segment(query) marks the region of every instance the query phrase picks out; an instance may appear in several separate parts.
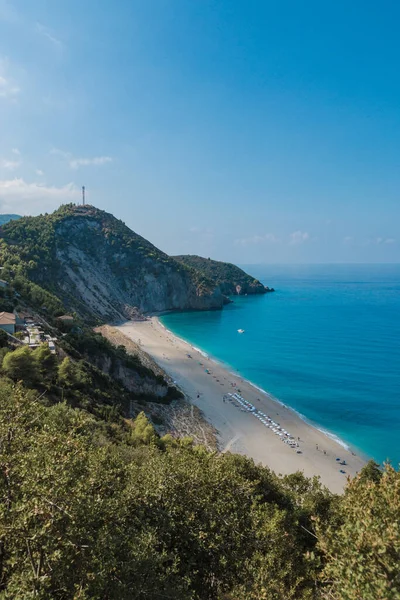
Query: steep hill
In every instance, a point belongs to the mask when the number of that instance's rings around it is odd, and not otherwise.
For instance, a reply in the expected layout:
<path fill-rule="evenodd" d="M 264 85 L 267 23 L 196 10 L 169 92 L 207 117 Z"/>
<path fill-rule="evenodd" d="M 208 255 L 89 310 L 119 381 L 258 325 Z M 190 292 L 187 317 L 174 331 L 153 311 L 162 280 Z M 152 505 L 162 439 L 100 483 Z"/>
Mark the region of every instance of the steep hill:
<path fill-rule="evenodd" d="M 0 214 L 0 226 L 1 226 L 7 223 L 12 220 L 16 220 L 21 218 L 21 216 L 14 214 Z"/>
<path fill-rule="evenodd" d="M 0 261 L 4 265 L 3 275 L 5 279 L 15 277 L 23 292 L 25 282 L 33 282 L 59 299 L 68 310 L 74 310 L 82 315 L 104 320 L 114 320 L 132 316 L 137 311 L 147 311 L 220 309 L 226 300 L 218 287 L 203 274 L 172 259 L 110 214 L 90 206 L 65 205 L 50 215 L 26 217 L 8 223 L 2 227 L 0 234 L 2 238 Z"/>
<path fill-rule="evenodd" d="M 180 255 L 173 258 L 180 263 L 193 268 L 201 273 L 221 289 L 222 293 L 226 295 L 243 294 L 262 294 L 274 291 L 273 288 L 266 287 L 257 280 L 238 267 L 230 263 L 222 262 L 213 260 L 194 255 Z"/>

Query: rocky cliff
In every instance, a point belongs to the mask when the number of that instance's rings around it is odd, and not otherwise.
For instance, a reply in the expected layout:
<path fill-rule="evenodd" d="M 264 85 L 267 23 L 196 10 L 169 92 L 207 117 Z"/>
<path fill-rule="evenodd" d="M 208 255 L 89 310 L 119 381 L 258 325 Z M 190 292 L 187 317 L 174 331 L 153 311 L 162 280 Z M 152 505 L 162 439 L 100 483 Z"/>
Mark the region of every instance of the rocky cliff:
<path fill-rule="evenodd" d="M 214 284 L 220 288 L 222 293 L 228 296 L 233 295 L 256 294 L 263 294 L 274 291 L 274 289 L 263 285 L 262 283 L 235 265 L 228 263 L 213 260 L 194 255 L 182 255 L 173 257 L 177 261 L 184 265 L 192 268 L 203 274 L 203 276 L 211 280 Z"/>
<path fill-rule="evenodd" d="M 116 329 L 108 325 L 101 325 L 92 332 L 89 330 L 70 333 L 65 336 L 62 343 L 64 351 L 75 359 L 83 359 L 96 367 L 101 371 L 123 386 L 123 388 L 134 395 L 135 399 L 146 399 L 155 402 L 162 402 L 167 403 L 174 399 L 183 397 L 181 393 L 173 383 L 171 379 L 157 363 L 135 343 Z"/>
<path fill-rule="evenodd" d="M 133 316 L 139 311 L 145 312 L 175 310 L 193 310 L 218 309 L 223 306 L 225 299 L 219 288 L 203 274 L 172 259 L 111 215 L 90 206 L 63 206 L 51 215 L 24 218 L 9 223 L 2 228 L 2 238 L 10 246 L 17 249 L 28 278 L 60 298 L 67 310 L 74 310 L 82 315 L 95 317 L 101 320 L 115 320 Z"/>

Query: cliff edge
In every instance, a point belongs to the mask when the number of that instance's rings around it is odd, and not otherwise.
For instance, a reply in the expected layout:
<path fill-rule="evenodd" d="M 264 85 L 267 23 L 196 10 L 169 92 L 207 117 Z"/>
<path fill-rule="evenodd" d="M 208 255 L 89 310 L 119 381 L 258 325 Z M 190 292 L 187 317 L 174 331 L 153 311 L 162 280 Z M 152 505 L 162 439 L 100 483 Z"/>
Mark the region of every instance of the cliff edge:
<path fill-rule="evenodd" d="M 225 301 L 220 289 L 202 273 L 189 268 L 171 258 L 110 214 L 90 206 L 65 205 L 50 215 L 26 217 L 8 223 L 0 231 L 5 255 L 12 253 L 14 260 L 18 257 L 18 272 L 59 298 L 67 309 L 104 321 L 131 318 L 139 312 L 178 310 L 198 310 L 221 309 Z M 5 260 L 6 274 L 15 275 L 16 265 L 9 265 Z"/>
<path fill-rule="evenodd" d="M 274 289 L 263 285 L 260 281 L 256 279 L 235 265 L 225 262 L 216 261 L 209 258 L 205 258 L 195 255 L 180 255 L 172 258 L 184 265 L 192 268 L 203 274 L 203 276 L 211 280 L 217 286 L 218 286 L 223 294 L 229 296 L 234 295 L 257 294 L 263 294 L 274 291 Z"/>

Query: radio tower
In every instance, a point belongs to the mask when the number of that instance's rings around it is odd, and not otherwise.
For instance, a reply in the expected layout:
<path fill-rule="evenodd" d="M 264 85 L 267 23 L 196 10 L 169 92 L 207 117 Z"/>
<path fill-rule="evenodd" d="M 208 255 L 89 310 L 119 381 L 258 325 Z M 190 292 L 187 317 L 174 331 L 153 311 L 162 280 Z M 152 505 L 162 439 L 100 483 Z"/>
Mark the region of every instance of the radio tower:
<path fill-rule="evenodd" d="M 82 204 L 85 205 L 85 186 L 82 186 Z"/>

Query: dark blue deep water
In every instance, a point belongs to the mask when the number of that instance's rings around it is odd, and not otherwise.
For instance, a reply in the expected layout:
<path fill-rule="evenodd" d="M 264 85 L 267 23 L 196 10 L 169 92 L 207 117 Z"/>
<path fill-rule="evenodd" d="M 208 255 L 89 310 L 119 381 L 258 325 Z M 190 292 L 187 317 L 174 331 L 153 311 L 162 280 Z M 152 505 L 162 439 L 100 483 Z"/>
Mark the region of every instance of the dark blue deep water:
<path fill-rule="evenodd" d="M 296 410 L 319 427 L 336 435 L 356 449 L 380 462 L 389 459 L 396 467 L 400 461 L 400 265 L 261 265 L 243 267 L 267 285 L 275 287 L 276 293 L 262 296 L 234 297 L 234 303 L 217 312 L 168 314 L 162 317 L 163 324 L 179 336 L 191 342 Z M 243 335 L 237 333 L 238 328 L 246 329 Z"/>

